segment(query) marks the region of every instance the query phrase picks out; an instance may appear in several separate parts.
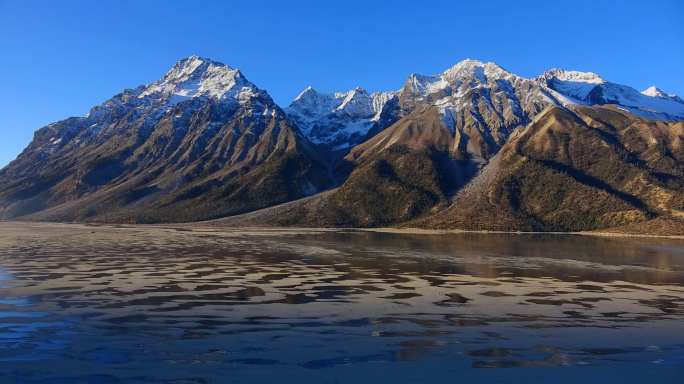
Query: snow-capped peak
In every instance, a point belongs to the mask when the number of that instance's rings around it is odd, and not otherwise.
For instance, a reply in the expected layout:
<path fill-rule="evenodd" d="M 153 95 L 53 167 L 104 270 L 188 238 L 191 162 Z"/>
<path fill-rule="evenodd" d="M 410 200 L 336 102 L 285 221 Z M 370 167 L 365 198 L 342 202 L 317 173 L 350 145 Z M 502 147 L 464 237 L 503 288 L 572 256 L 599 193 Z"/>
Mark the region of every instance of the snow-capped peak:
<path fill-rule="evenodd" d="M 671 97 L 675 97 L 675 95 L 669 94 L 668 94 L 657 87 L 656 86 L 652 86 L 647 89 L 641 93 L 644 95 L 652 97 L 657 97 L 667 99 Z"/>
<path fill-rule="evenodd" d="M 138 98 L 155 97 L 171 105 L 191 98 L 202 97 L 225 101 L 241 101 L 249 98 L 260 91 L 255 86 L 244 78 L 238 69 L 233 69 L 225 64 L 196 56 L 192 56 L 178 61 L 171 70 L 164 75 L 161 79 L 147 86 L 144 91 L 139 94 Z"/>
<path fill-rule="evenodd" d="M 292 119 L 309 139 L 317 143 L 332 145 L 336 148 L 342 148 L 358 142 L 368 131 L 379 118 L 385 104 L 397 94 L 396 92 L 377 92 L 370 94 L 361 86 L 346 92 L 326 93 L 317 91 L 308 86 L 285 110 L 286 114 Z"/>
<path fill-rule="evenodd" d="M 360 87 L 354 89 L 344 93 L 335 93 L 335 98 L 340 98 L 344 100 L 341 105 L 338 109 L 344 108 L 344 106 L 353 100 L 356 99 L 365 97 L 369 95 L 367 91 Z"/>
<path fill-rule="evenodd" d="M 609 83 L 596 74 L 591 72 L 567 71 L 563 69 L 558 69 L 554 68 L 543 73 L 536 79 L 541 85 L 561 94 L 581 101 L 586 101 L 592 91 L 598 86 Z"/>
<path fill-rule="evenodd" d="M 610 82 L 603 79 L 594 73 L 588 72 L 567 71 L 560 69 L 554 69 L 543 73 L 537 80 L 541 86 L 574 100 L 567 100 L 571 103 L 580 102 L 588 105 L 603 104 L 617 104 L 623 109 L 630 112 L 650 119 L 677 120 L 684 118 L 684 100 L 674 95 L 669 95 L 656 87 L 651 87 L 642 93 L 631 87 Z"/>
<path fill-rule="evenodd" d="M 191 56 L 191 57 L 180 60 L 174 65 L 172 69 L 165 74 L 157 83 L 161 82 L 169 84 L 177 84 L 188 80 L 195 77 L 201 77 L 212 69 L 226 72 L 233 71 L 233 69 L 220 62 L 216 62 L 206 58 L 202 58 L 198 56 Z"/>
<path fill-rule="evenodd" d="M 485 63 L 481 61 L 472 59 L 467 59 L 458 63 L 454 66 L 448 69 L 439 76 L 450 83 L 463 79 L 472 75 L 482 84 L 486 84 L 488 77 L 499 79 L 514 76 L 516 76 L 495 63 L 491 62 Z"/>
<path fill-rule="evenodd" d="M 340 113 L 351 108 L 355 110 L 362 109 L 364 114 L 373 114 L 372 103 L 372 98 L 365 89 L 358 87 L 347 92 L 329 93 L 318 92 L 311 87 L 308 87 L 292 102 L 288 109 L 291 113 L 296 111 L 300 114 L 311 117 L 316 116 L 324 116 L 331 113 Z M 370 112 L 365 110 L 370 108 Z"/>
<path fill-rule="evenodd" d="M 548 79 L 555 78 L 561 81 L 586 83 L 593 84 L 602 84 L 607 82 L 596 74 L 591 72 L 567 71 L 563 69 L 558 69 L 554 68 L 549 71 L 544 72 L 540 77 L 544 77 Z"/>
<path fill-rule="evenodd" d="M 320 92 L 316 90 L 311 86 L 309 86 L 296 97 L 291 104 L 294 104 L 299 101 L 299 103 L 304 102 L 304 100 L 325 99 L 336 97 L 334 93 L 328 93 Z"/>
<path fill-rule="evenodd" d="M 490 78 L 495 79 L 512 79 L 518 77 L 496 64 L 491 62 L 483 63 L 482 61 L 471 59 L 467 59 L 460 62 L 438 75 L 427 76 L 419 74 L 413 74 L 408 77 L 406 85 L 413 94 L 417 93 L 424 96 L 449 88 L 454 89 L 458 89 L 464 86 L 467 88 L 473 88 L 486 86 Z"/>
<path fill-rule="evenodd" d="M 212 64 L 212 65 L 221 67 L 226 66 L 226 65 L 220 62 L 212 60 L 208 58 L 204 58 L 196 55 L 193 55 L 189 57 L 184 59 L 179 60 L 178 64 L 187 63 L 197 63 L 195 62 L 203 63 L 207 63 Z"/>
<path fill-rule="evenodd" d="M 471 59 L 467 59 L 458 63 L 452 67 L 446 70 L 442 75 L 448 76 L 446 75 L 457 73 L 463 70 L 471 70 L 476 67 L 483 67 L 484 63 L 478 60 Z"/>
<path fill-rule="evenodd" d="M 448 69 L 440 75 L 438 75 L 441 79 L 449 83 L 452 83 L 466 78 L 472 75 L 483 84 L 487 82 L 485 74 L 485 64 L 480 61 L 471 59 L 467 59 L 458 63 L 454 66 Z"/>

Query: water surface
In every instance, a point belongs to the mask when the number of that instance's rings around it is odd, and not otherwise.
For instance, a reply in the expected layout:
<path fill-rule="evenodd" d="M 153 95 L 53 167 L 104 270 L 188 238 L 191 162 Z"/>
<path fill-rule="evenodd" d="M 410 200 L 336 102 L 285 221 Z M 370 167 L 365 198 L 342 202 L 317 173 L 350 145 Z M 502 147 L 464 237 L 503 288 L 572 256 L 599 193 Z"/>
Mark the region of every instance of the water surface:
<path fill-rule="evenodd" d="M 681 383 L 684 372 L 684 242 L 680 240 L 589 237 L 574 235 L 464 234 L 396 234 L 358 231 L 236 230 L 223 231 L 148 227 L 0 223 L 0 383 L 353 383 L 560 382 Z"/>

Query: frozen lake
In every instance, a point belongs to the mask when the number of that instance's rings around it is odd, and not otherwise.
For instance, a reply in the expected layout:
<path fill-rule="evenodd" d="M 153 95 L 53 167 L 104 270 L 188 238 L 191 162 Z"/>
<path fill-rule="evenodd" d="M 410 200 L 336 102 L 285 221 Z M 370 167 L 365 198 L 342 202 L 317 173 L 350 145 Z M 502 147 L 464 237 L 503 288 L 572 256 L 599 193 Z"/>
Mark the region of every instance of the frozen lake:
<path fill-rule="evenodd" d="M 512 383 L 645 383 L 682 383 L 684 375 L 684 239 L 614 238 L 573 235 L 471 234 L 416 234 L 337 230 L 270 230 L 181 228 L 10 223 L 0 223 L 0 383 L 458 383 L 481 382 Z"/>

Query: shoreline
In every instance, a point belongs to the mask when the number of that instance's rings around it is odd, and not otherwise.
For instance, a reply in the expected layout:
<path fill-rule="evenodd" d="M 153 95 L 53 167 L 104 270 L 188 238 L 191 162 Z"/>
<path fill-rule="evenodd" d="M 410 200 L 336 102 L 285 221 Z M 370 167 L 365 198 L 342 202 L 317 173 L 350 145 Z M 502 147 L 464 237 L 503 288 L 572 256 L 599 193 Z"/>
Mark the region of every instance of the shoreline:
<path fill-rule="evenodd" d="M 684 235 L 663 235 L 641 234 L 634 234 L 611 232 L 596 232 L 592 231 L 566 232 L 551 231 L 547 232 L 529 231 L 487 231 L 465 230 L 437 230 L 413 228 L 409 229 L 397 228 L 349 228 L 349 229 L 373 231 L 374 232 L 397 233 L 430 234 L 456 234 L 463 233 L 486 234 L 505 234 L 528 235 L 542 235 L 546 234 L 553 235 L 571 235 L 594 236 L 617 237 L 640 237 L 657 238 L 680 239 L 684 239 Z"/>
<path fill-rule="evenodd" d="M 41 227 L 47 226 L 82 227 L 141 228 L 185 230 L 195 232 L 220 232 L 243 231 L 248 232 L 252 231 L 275 232 L 327 232 L 350 231 L 384 233 L 407 234 L 437 235 L 442 234 L 497 234 L 520 235 L 571 235 L 628 238 L 654 238 L 684 240 L 684 235 L 668 235 L 636 234 L 613 232 L 583 231 L 575 232 L 557 232 L 495 231 L 457 230 L 459 229 L 447 230 L 384 227 L 376 228 L 359 228 L 347 227 L 333 228 L 323 227 L 319 228 L 305 227 L 280 227 L 258 226 L 241 226 L 229 227 L 202 225 L 203 222 L 156 224 L 95 223 L 81 222 L 20 221 L 9 220 L 0 220 L 0 226 L 8 224 L 14 224 Z"/>

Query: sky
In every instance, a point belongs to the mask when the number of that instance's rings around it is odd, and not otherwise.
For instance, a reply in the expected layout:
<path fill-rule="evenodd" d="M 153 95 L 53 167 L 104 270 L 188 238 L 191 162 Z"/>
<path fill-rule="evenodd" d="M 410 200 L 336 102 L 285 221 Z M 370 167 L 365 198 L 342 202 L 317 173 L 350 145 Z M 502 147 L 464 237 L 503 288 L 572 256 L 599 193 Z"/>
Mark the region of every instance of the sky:
<path fill-rule="evenodd" d="M 15 158 L 32 139 L 34 131 L 50 123 L 72 116 L 79 116 L 123 90 L 161 78 L 178 60 L 196 54 L 240 69 L 245 77 L 266 91 L 284 108 L 309 85 L 322 92 L 341 92 L 360 86 L 371 92 L 400 89 L 410 73 L 437 74 L 467 58 L 493 62 L 522 77 L 534 77 L 552 68 L 595 72 L 607 80 L 631 86 L 641 91 L 652 85 L 684 97 L 684 0 L 618 1 L 456 1 L 409 0 L 375 1 L 192 1 L 13 1 L 0 0 L 0 168 Z"/>

